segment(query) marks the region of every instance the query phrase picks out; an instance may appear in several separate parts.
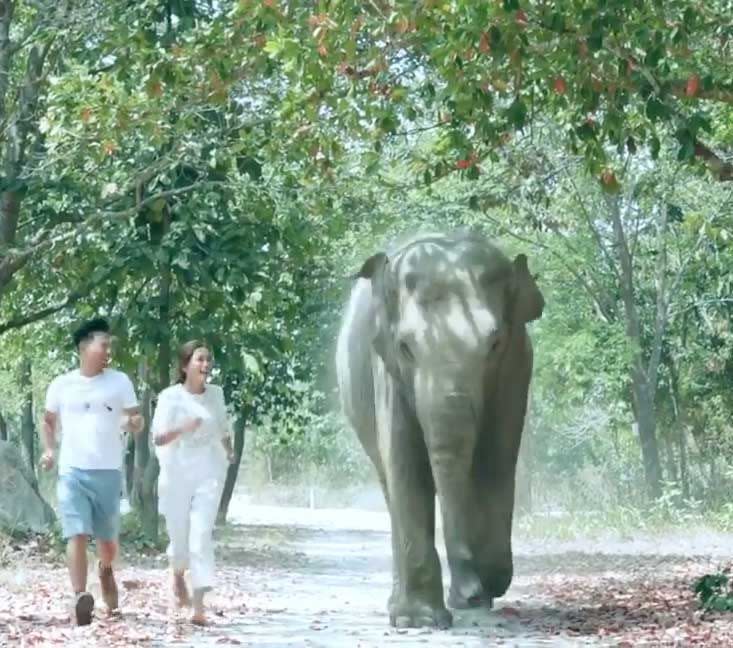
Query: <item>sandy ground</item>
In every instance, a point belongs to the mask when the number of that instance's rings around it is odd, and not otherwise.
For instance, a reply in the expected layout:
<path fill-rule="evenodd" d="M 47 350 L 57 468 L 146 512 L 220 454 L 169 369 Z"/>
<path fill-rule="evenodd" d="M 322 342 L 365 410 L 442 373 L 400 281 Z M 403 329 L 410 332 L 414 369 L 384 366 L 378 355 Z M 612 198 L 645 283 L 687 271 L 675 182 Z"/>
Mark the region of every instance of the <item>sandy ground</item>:
<path fill-rule="evenodd" d="M 384 512 L 350 509 L 315 509 L 253 505 L 240 492 L 232 503 L 229 528 L 217 533 L 220 585 L 210 600 L 213 610 L 211 627 L 202 629 L 191 626 L 184 614 L 170 612 L 164 556 L 139 557 L 128 552 L 121 558 L 118 576 L 122 592 L 122 614 L 113 617 L 100 613 L 91 627 L 71 628 L 66 617 L 65 572 L 60 564 L 24 563 L 22 568 L 0 570 L 0 646 L 214 646 L 227 645 L 343 648 L 389 646 L 560 646 L 601 645 L 718 646 L 733 645 L 732 625 L 726 616 L 701 617 L 690 588 L 693 578 L 716 568 L 733 554 L 733 537 L 704 530 L 680 532 L 664 536 L 608 537 L 560 542 L 515 540 L 515 579 L 506 596 L 496 602 L 496 608 L 454 612 L 454 627 L 448 631 L 389 628 L 385 605 L 392 585 L 388 518 Z M 444 547 L 439 546 L 447 586 Z M 91 590 L 98 595 L 98 586 L 93 580 Z"/>

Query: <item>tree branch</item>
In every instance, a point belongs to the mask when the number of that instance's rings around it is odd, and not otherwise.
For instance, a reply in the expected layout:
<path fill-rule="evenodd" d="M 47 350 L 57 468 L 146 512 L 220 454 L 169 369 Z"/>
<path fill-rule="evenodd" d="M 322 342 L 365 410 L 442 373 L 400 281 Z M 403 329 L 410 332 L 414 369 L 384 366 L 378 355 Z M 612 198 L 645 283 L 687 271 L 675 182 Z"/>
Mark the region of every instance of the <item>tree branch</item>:
<path fill-rule="evenodd" d="M 695 140 L 695 155 L 704 161 L 717 180 L 724 182 L 728 182 L 733 181 L 733 163 L 722 158 L 706 145 L 698 140 Z"/>
<path fill-rule="evenodd" d="M 69 293 L 65 299 L 58 303 L 39 310 L 30 314 L 8 320 L 0 324 L 0 336 L 10 330 L 16 329 L 41 320 L 70 306 L 84 297 L 88 296 L 94 288 L 114 274 L 119 269 L 115 268 L 100 276 L 94 283 L 90 283 Z"/>
<path fill-rule="evenodd" d="M 143 209 L 157 201 L 185 194 L 205 186 L 226 186 L 225 182 L 207 180 L 182 187 L 158 192 L 138 202 L 133 206 L 119 211 L 100 210 L 81 221 L 77 227 L 54 237 L 50 237 L 50 230 L 41 230 L 36 236 L 32 238 L 24 249 L 17 251 L 10 251 L 0 262 L 0 294 L 14 272 L 18 270 L 36 253 L 52 245 L 64 242 L 95 223 L 103 220 L 116 221 L 123 220 L 133 217 Z"/>
<path fill-rule="evenodd" d="M 578 271 L 577 267 L 568 263 L 565 257 L 549 246 L 534 240 L 525 237 L 513 231 L 508 227 L 493 217 L 486 216 L 486 218 L 506 234 L 522 242 L 544 250 L 552 255 L 561 265 L 583 288 L 589 296 L 599 318 L 607 323 L 614 319 L 614 315 L 609 310 L 611 304 L 606 293 L 602 287 L 597 285 L 595 287 Z M 554 232 L 558 235 L 562 237 L 562 233 Z"/>
<path fill-rule="evenodd" d="M 2 0 L 0 3 L 0 124 L 5 120 L 6 100 L 6 96 L 10 78 L 10 70 L 13 52 L 10 37 L 10 27 L 14 11 L 14 3 L 10 0 Z"/>
<path fill-rule="evenodd" d="M 662 204 L 658 211 L 657 226 L 657 242 L 656 275 L 655 279 L 656 287 L 656 311 L 654 331 L 651 347 L 651 352 L 646 374 L 650 377 L 650 395 L 654 398 L 657 382 L 652 378 L 656 376 L 660 361 L 664 335 L 668 321 L 667 266 L 667 243 L 666 239 L 668 226 L 668 204 L 664 193 L 661 198 Z"/>
<path fill-rule="evenodd" d="M 640 323 L 638 312 L 634 299 L 633 270 L 632 261 L 626 237 L 624 232 L 619 203 L 619 195 L 606 196 L 606 201 L 608 206 L 618 247 L 621 273 L 620 289 L 626 313 L 627 323 L 627 333 L 629 338 L 639 345 L 641 336 Z M 640 349 L 636 349 L 635 353 L 640 353 Z"/>
<path fill-rule="evenodd" d="M 572 186 L 576 197 L 576 202 L 580 207 L 589 228 L 598 247 L 605 258 L 610 270 L 611 270 L 617 281 L 621 282 L 621 277 L 615 260 L 610 253 L 608 248 L 595 225 L 591 216 L 581 196 L 577 185 L 572 177 L 566 171 L 566 175 Z"/>

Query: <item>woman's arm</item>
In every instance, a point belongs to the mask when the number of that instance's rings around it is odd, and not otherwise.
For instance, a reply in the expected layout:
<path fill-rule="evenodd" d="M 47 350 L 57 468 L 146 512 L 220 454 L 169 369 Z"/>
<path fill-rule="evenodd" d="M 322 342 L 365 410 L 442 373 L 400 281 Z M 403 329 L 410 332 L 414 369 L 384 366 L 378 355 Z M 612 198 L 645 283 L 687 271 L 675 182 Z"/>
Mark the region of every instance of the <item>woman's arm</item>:
<path fill-rule="evenodd" d="M 195 431 L 203 420 L 198 417 L 196 418 L 190 418 L 182 425 L 178 427 L 169 429 L 163 432 L 154 434 L 154 443 L 158 446 L 162 446 L 172 442 L 182 435 Z"/>
<path fill-rule="evenodd" d="M 226 452 L 229 463 L 236 463 L 236 457 L 232 443 L 232 431 L 226 407 L 223 390 L 220 386 L 217 390 L 217 417 L 221 432 L 221 442 Z"/>
<path fill-rule="evenodd" d="M 195 430 L 201 423 L 201 418 L 190 418 L 180 425 L 176 427 L 172 425 L 174 420 L 173 413 L 175 405 L 175 399 L 167 388 L 160 393 L 151 424 L 151 430 L 153 437 L 153 441 L 156 446 L 164 446 L 174 441 L 182 435 Z"/>

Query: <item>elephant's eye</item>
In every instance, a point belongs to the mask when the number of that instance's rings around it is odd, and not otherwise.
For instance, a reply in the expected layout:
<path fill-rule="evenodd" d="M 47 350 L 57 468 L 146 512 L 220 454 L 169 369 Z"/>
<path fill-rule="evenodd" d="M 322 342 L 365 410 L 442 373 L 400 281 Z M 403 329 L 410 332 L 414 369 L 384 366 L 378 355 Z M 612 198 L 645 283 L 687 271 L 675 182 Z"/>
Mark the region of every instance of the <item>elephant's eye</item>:
<path fill-rule="evenodd" d="M 411 272 L 406 275 L 404 279 L 406 288 L 408 293 L 413 293 L 417 286 L 418 281 L 418 277 L 415 273 Z"/>
<path fill-rule="evenodd" d="M 445 291 L 431 290 L 425 292 L 419 299 L 420 304 L 425 307 L 437 304 L 441 302 L 445 301 L 448 295 Z"/>

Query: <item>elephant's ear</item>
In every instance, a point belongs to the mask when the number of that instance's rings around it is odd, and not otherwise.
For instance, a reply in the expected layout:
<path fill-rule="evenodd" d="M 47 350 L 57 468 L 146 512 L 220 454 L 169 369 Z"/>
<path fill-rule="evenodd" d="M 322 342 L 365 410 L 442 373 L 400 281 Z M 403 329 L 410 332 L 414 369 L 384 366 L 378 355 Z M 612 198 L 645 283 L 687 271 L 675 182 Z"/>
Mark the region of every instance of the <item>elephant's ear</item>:
<path fill-rule="evenodd" d="M 364 278 L 370 280 L 372 285 L 372 293 L 376 301 L 377 306 L 375 311 L 376 321 L 376 326 L 372 343 L 376 352 L 381 358 L 388 372 L 395 378 L 399 378 L 399 370 L 396 360 L 397 355 L 394 349 L 394 342 L 392 326 L 395 315 L 395 305 L 390 297 L 392 293 L 386 288 L 389 281 L 387 269 L 389 262 L 387 255 L 382 252 L 378 252 L 366 260 L 354 278 Z"/>
<path fill-rule="evenodd" d="M 372 279 L 377 278 L 381 273 L 388 262 L 388 258 L 386 254 L 382 252 L 378 252 L 367 259 L 363 264 L 361 268 L 353 277 L 355 279 L 359 278 Z"/>
<path fill-rule="evenodd" d="M 515 320 L 524 323 L 539 319 L 542 315 L 545 303 L 544 298 L 540 290 L 528 269 L 527 258 L 525 254 L 518 254 L 513 263 L 516 289 L 514 307 L 514 313 Z"/>
<path fill-rule="evenodd" d="M 375 298 L 385 306 L 389 310 L 387 290 L 386 288 L 387 278 L 387 267 L 390 261 L 384 252 L 378 252 L 367 259 L 363 264 L 361 268 L 354 276 L 355 279 L 362 278 L 370 280 L 372 285 L 372 292 Z"/>

